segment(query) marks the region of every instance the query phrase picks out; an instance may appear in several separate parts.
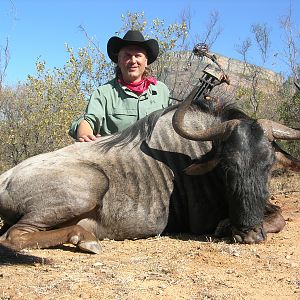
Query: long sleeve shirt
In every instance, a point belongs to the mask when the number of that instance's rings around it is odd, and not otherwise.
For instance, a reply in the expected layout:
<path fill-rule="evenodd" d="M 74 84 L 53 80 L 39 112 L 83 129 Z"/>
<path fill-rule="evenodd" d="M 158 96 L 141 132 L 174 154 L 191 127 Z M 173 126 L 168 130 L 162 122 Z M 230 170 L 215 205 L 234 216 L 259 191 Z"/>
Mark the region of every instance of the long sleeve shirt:
<path fill-rule="evenodd" d="M 139 96 L 124 86 L 121 85 L 116 78 L 99 87 L 93 92 L 87 105 L 85 113 L 72 123 L 69 132 L 70 136 L 76 139 L 77 128 L 82 120 L 86 120 L 90 125 L 93 130 L 94 134 L 107 135 L 124 130 L 138 120 L 157 110 L 168 107 L 171 103 L 167 86 L 158 80 L 156 85 L 152 84 Z"/>

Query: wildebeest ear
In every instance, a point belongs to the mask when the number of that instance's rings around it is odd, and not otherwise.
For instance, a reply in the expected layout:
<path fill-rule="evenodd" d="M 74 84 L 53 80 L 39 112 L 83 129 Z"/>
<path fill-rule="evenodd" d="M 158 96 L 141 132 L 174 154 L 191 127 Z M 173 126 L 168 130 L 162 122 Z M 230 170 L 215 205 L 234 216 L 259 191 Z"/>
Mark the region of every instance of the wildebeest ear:
<path fill-rule="evenodd" d="M 218 165 L 219 161 L 219 159 L 212 159 L 212 160 L 202 163 L 194 163 L 184 169 L 185 174 L 188 175 L 203 175 L 211 171 Z"/>
<path fill-rule="evenodd" d="M 276 159 L 275 166 L 280 166 L 286 169 L 289 169 L 296 172 L 300 172 L 300 160 L 299 160 L 296 158 L 295 158 L 288 153 L 282 149 L 281 149 L 277 143 L 273 142 L 272 145 L 275 151 L 275 155 Z"/>

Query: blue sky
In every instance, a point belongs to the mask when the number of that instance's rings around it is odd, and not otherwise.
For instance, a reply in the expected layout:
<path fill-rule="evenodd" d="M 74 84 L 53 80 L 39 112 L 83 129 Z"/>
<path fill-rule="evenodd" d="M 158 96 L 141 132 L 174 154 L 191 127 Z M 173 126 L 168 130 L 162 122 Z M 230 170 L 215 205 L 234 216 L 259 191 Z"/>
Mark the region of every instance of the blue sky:
<path fill-rule="evenodd" d="M 300 31 L 300 0 L 292 0 L 179 0 L 108 0 L 104 1 L 98 0 L 0 0 L 0 45 L 4 45 L 7 37 L 9 41 L 10 53 L 10 60 L 5 83 L 11 86 L 18 81 L 24 82 L 28 74 L 34 74 L 36 59 L 40 58 L 46 61 L 49 68 L 62 66 L 68 58 L 65 48 L 65 43 L 75 49 L 86 46 L 86 39 L 79 29 L 79 25 L 84 26 L 88 33 L 99 41 L 101 49 L 105 50 L 107 41 L 122 26 L 121 15 L 128 11 L 135 12 L 145 12 L 148 22 L 156 18 L 164 19 L 166 24 L 179 20 L 179 16 L 182 11 L 187 9 L 191 12 L 192 24 L 192 34 L 201 34 L 209 20 L 209 16 L 212 11 L 218 11 L 220 20 L 218 25 L 223 29 L 221 34 L 211 50 L 217 53 L 233 58 L 242 59 L 236 50 L 236 46 L 251 35 L 250 29 L 253 24 L 266 24 L 271 30 L 271 58 L 266 67 L 278 72 L 286 72 L 286 66 L 277 55 L 272 58 L 274 54 L 284 50 L 282 32 L 279 25 L 280 18 L 288 14 L 291 4 L 293 20 L 296 30 Z M 253 55 L 252 62 L 261 66 L 259 58 Z"/>

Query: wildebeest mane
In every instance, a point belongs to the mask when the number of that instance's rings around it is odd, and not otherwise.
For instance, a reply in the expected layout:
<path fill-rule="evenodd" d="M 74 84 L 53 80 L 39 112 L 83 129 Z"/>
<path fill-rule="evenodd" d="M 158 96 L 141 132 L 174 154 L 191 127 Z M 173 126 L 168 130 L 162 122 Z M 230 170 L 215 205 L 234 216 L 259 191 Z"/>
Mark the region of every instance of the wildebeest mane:
<path fill-rule="evenodd" d="M 101 150 L 108 151 L 113 147 L 123 147 L 127 145 L 133 141 L 139 136 L 138 142 L 145 140 L 148 140 L 151 136 L 153 130 L 159 118 L 166 113 L 176 108 L 177 106 L 176 104 L 165 109 L 163 109 L 153 112 L 147 116 L 142 119 L 138 120 L 137 122 L 130 126 L 126 129 L 118 133 L 114 134 L 104 141 L 106 143 L 100 143 L 96 146 L 101 148 Z"/>

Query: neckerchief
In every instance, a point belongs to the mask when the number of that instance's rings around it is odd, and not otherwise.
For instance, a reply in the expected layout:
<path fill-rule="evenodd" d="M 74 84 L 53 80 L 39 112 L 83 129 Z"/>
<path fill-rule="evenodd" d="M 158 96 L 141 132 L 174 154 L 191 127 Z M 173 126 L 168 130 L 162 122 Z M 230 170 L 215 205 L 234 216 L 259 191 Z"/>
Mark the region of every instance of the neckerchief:
<path fill-rule="evenodd" d="M 157 84 L 157 80 L 153 77 L 149 76 L 150 77 L 143 78 L 141 81 L 137 82 L 133 82 L 129 83 L 125 82 L 122 78 L 118 79 L 119 83 L 126 87 L 138 95 L 140 95 L 146 90 L 147 90 L 150 84 L 156 85 Z"/>

